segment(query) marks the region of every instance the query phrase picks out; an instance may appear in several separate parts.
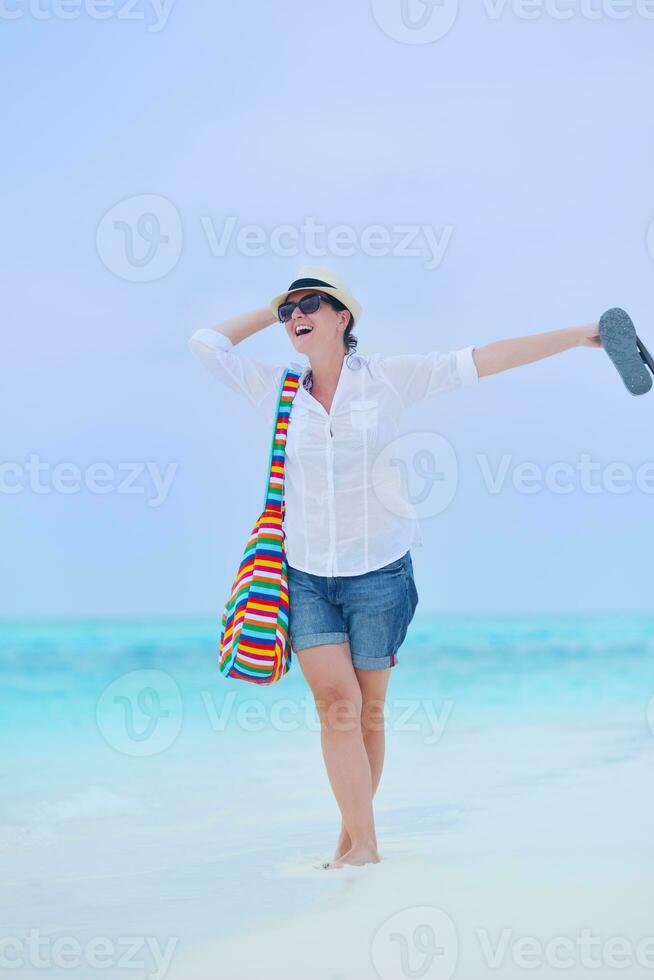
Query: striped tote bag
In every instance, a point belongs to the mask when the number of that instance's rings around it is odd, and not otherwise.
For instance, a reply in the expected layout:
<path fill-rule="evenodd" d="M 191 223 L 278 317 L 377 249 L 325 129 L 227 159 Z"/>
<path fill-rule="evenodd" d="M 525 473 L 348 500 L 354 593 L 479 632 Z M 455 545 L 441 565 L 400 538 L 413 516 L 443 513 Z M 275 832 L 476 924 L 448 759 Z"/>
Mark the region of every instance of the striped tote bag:
<path fill-rule="evenodd" d="M 301 375 L 287 368 L 282 378 L 270 457 L 268 481 L 263 511 L 257 520 L 248 539 L 242 559 L 222 616 L 219 667 L 224 676 L 262 684 L 270 684 L 278 680 L 290 669 L 292 656 L 289 632 L 289 603 L 287 570 L 282 523 L 285 513 L 284 484 L 285 451 L 289 418 Z"/>

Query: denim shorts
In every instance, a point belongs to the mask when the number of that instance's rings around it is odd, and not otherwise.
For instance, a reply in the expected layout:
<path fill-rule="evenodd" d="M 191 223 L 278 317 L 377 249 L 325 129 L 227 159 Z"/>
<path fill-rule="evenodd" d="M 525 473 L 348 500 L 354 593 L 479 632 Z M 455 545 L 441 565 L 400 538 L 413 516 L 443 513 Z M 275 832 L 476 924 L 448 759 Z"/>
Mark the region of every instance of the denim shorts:
<path fill-rule="evenodd" d="M 359 575 L 328 577 L 311 574 L 288 565 L 289 605 L 289 631 L 292 651 L 299 651 L 316 645 L 349 642 L 354 667 L 373 670 L 396 666 L 399 648 L 404 640 L 418 602 L 410 550 L 405 555 L 380 568 Z"/>

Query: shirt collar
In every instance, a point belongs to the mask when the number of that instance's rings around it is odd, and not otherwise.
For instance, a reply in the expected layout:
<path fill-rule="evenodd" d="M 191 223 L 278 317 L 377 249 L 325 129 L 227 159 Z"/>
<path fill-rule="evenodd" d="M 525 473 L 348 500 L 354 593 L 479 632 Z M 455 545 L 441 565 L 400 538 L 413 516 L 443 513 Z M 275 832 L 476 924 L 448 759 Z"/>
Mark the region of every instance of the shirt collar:
<path fill-rule="evenodd" d="M 352 371 L 358 369 L 363 358 L 358 353 L 354 352 L 344 357 L 344 366 L 343 370 Z M 309 391 L 311 386 L 311 367 L 309 363 L 303 370 L 300 379 L 300 385 Z"/>
<path fill-rule="evenodd" d="M 362 367 L 363 357 L 355 352 L 345 356 L 342 372 L 339 381 L 334 397 L 336 399 L 337 395 L 342 395 L 344 389 L 348 386 L 351 375 Z M 319 412 L 322 407 L 312 395 L 310 389 L 311 365 L 307 364 L 302 371 L 299 383 L 299 388 L 302 395 L 310 406 Z"/>

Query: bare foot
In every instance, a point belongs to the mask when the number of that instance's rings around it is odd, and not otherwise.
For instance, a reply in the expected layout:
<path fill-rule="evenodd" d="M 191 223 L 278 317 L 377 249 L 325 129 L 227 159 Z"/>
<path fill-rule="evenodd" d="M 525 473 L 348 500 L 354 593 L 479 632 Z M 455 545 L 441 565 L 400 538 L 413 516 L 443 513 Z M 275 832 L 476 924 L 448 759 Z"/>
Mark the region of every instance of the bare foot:
<path fill-rule="evenodd" d="M 342 824 L 336 850 L 332 861 L 335 862 L 341 859 L 351 848 L 352 844 L 350 836 L 343 823 Z M 377 850 L 377 840 L 375 834 L 374 841 L 374 846 Z M 324 866 L 328 865 L 327 861 Z"/>
<path fill-rule="evenodd" d="M 351 849 L 352 845 L 351 839 L 349 834 L 342 824 L 340 834 L 333 860 L 335 862 L 339 860 Z"/>
<path fill-rule="evenodd" d="M 340 859 L 324 864 L 323 866 L 325 870 L 329 870 L 344 867 L 349 865 L 360 866 L 369 863 L 379 863 L 380 859 L 376 845 L 372 842 L 368 843 L 362 843 L 353 845 Z"/>

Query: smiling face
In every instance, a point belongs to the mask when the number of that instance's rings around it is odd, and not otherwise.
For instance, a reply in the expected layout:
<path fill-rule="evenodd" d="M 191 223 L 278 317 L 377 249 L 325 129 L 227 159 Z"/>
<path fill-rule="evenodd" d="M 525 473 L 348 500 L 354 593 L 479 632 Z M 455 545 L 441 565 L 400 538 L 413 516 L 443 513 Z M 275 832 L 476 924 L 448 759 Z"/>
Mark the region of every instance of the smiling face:
<path fill-rule="evenodd" d="M 291 318 L 284 325 L 293 345 L 298 352 L 308 354 L 335 346 L 344 352 L 343 334 L 351 317 L 348 311 L 337 311 L 324 301 L 315 313 L 307 314 L 302 312 L 298 306 L 294 308 Z M 316 293 L 329 299 L 325 293 L 315 289 L 297 290 L 287 296 L 287 300 L 297 303 L 302 298 Z"/>

